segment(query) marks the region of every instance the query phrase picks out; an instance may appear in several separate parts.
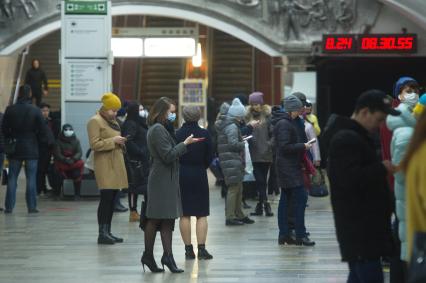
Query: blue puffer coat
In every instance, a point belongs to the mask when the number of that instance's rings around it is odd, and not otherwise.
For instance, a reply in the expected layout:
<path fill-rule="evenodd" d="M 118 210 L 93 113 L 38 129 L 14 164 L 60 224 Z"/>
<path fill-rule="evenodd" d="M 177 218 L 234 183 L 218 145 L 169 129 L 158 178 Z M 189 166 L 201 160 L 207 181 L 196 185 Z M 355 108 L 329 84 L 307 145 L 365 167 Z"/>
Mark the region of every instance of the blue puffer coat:
<path fill-rule="evenodd" d="M 392 164 L 397 165 L 400 163 L 404 156 L 414 130 L 416 120 L 406 104 L 401 104 L 396 108 L 401 112 L 401 116 L 388 116 L 386 122 L 387 126 L 393 133 L 391 144 L 391 150 Z M 401 259 L 407 261 L 407 252 L 406 245 L 407 247 L 406 230 L 406 219 L 405 212 L 406 208 L 405 191 L 405 175 L 401 172 L 394 174 L 395 178 L 394 187 L 395 187 L 396 207 L 396 212 L 399 222 L 399 230 L 398 232 L 401 243 Z"/>

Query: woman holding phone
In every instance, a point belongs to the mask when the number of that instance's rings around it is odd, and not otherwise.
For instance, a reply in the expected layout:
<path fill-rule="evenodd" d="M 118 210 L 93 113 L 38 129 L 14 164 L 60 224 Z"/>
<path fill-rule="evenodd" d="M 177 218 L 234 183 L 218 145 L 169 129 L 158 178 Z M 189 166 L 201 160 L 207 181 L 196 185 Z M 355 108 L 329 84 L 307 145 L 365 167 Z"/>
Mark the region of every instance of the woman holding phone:
<path fill-rule="evenodd" d="M 212 259 L 213 257 L 209 254 L 205 248 L 208 227 L 207 220 L 209 213 L 209 188 L 207 176 L 207 171 L 206 171 L 213 159 L 213 152 L 211 139 L 208 131 L 201 128 L 198 124 L 201 114 L 200 108 L 193 106 L 185 106 L 182 112 L 185 122 L 176 134 L 177 142 L 183 142 L 188 135 L 193 134 L 195 139 L 200 142 L 188 146 L 188 152 L 180 157 L 180 184 L 182 200 L 183 215 L 180 219 L 180 227 L 181 235 L 185 245 L 185 255 L 186 259 L 195 259 L 195 255 L 191 241 L 191 216 L 196 216 L 196 232 L 198 247 L 198 259 Z"/>
<path fill-rule="evenodd" d="M 176 111 L 175 103 L 168 98 L 162 97 L 155 102 L 148 117 L 148 121 L 149 127 L 147 135 L 147 143 L 150 154 L 152 158 L 150 173 L 148 179 L 147 196 L 146 219 L 143 226 L 145 237 L 145 249 L 141 261 L 144 269 L 145 264 L 153 272 L 163 272 L 165 269 L 158 268 L 154 259 L 153 252 L 157 229 L 160 231 L 163 248 L 163 255 L 161 259 L 162 266 L 166 265 L 172 273 L 179 273 L 184 271 L 177 267 L 172 253 L 172 236 L 174 228 L 175 219 L 182 216 L 182 207 L 180 190 L 179 185 L 179 157 L 186 153 L 187 146 L 198 141 L 193 138 L 192 133 L 188 134 L 180 143 L 176 144 L 174 136 L 174 129 L 173 124 L 176 118 L 175 109 Z"/>

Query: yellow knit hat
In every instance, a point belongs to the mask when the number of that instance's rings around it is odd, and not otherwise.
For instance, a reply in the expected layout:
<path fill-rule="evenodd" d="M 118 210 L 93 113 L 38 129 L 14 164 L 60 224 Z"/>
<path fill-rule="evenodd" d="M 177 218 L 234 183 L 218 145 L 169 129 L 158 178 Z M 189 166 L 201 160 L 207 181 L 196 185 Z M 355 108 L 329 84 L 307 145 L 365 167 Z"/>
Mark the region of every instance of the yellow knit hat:
<path fill-rule="evenodd" d="M 103 105 L 103 108 L 106 110 L 117 110 L 121 108 L 121 101 L 118 96 L 110 92 L 108 92 L 103 95 L 101 100 Z"/>

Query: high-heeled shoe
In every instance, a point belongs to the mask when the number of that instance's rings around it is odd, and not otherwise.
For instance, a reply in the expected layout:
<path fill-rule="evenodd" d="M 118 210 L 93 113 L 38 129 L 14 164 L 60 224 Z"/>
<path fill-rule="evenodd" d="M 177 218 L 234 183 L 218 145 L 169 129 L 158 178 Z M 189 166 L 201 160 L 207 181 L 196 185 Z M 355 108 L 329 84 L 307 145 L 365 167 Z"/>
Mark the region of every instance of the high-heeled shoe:
<path fill-rule="evenodd" d="M 178 268 L 176 265 L 175 261 L 173 257 L 173 254 L 169 253 L 171 254 L 163 254 L 162 259 L 161 257 L 161 262 L 164 269 L 164 265 L 166 265 L 172 273 L 181 273 L 185 271 L 183 270 Z"/>
<path fill-rule="evenodd" d="M 159 268 L 156 263 L 154 258 L 153 255 L 148 255 L 144 252 L 141 258 L 141 263 L 144 271 L 145 273 L 145 267 L 143 266 L 147 265 L 151 272 L 156 273 L 164 272 L 164 269 Z"/>

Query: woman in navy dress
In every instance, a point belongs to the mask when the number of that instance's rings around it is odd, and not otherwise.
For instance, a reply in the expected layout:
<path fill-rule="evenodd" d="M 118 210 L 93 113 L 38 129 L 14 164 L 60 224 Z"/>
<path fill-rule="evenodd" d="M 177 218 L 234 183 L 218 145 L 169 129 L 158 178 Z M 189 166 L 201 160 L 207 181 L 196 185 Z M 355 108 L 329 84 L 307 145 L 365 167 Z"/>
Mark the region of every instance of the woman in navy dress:
<path fill-rule="evenodd" d="M 211 259 L 213 258 L 207 251 L 205 247 L 208 226 L 207 221 L 207 217 L 209 214 L 209 188 L 207 174 L 207 169 L 212 161 L 213 157 L 212 141 L 208 131 L 199 127 L 198 122 L 201 116 L 201 112 L 199 107 L 189 106 L 183 108 L 183 117 L 185 122 L 182 126 L 176 133 L 177 143 L 181 142 L 189 135 L 193 134 L 194 138 L 198 138 L 199 142 L 189 145 L 187 153 L 180 157 L 180 184 L 183 214 L 180 220 L 180 229 L 183 240 L 185 244 L 185 253 L 186 259 L 195 259 L 195 255 L 191 241 L 191 216 L 197 217 L 196 230 L 198 246 L 198 259 Z"/>

